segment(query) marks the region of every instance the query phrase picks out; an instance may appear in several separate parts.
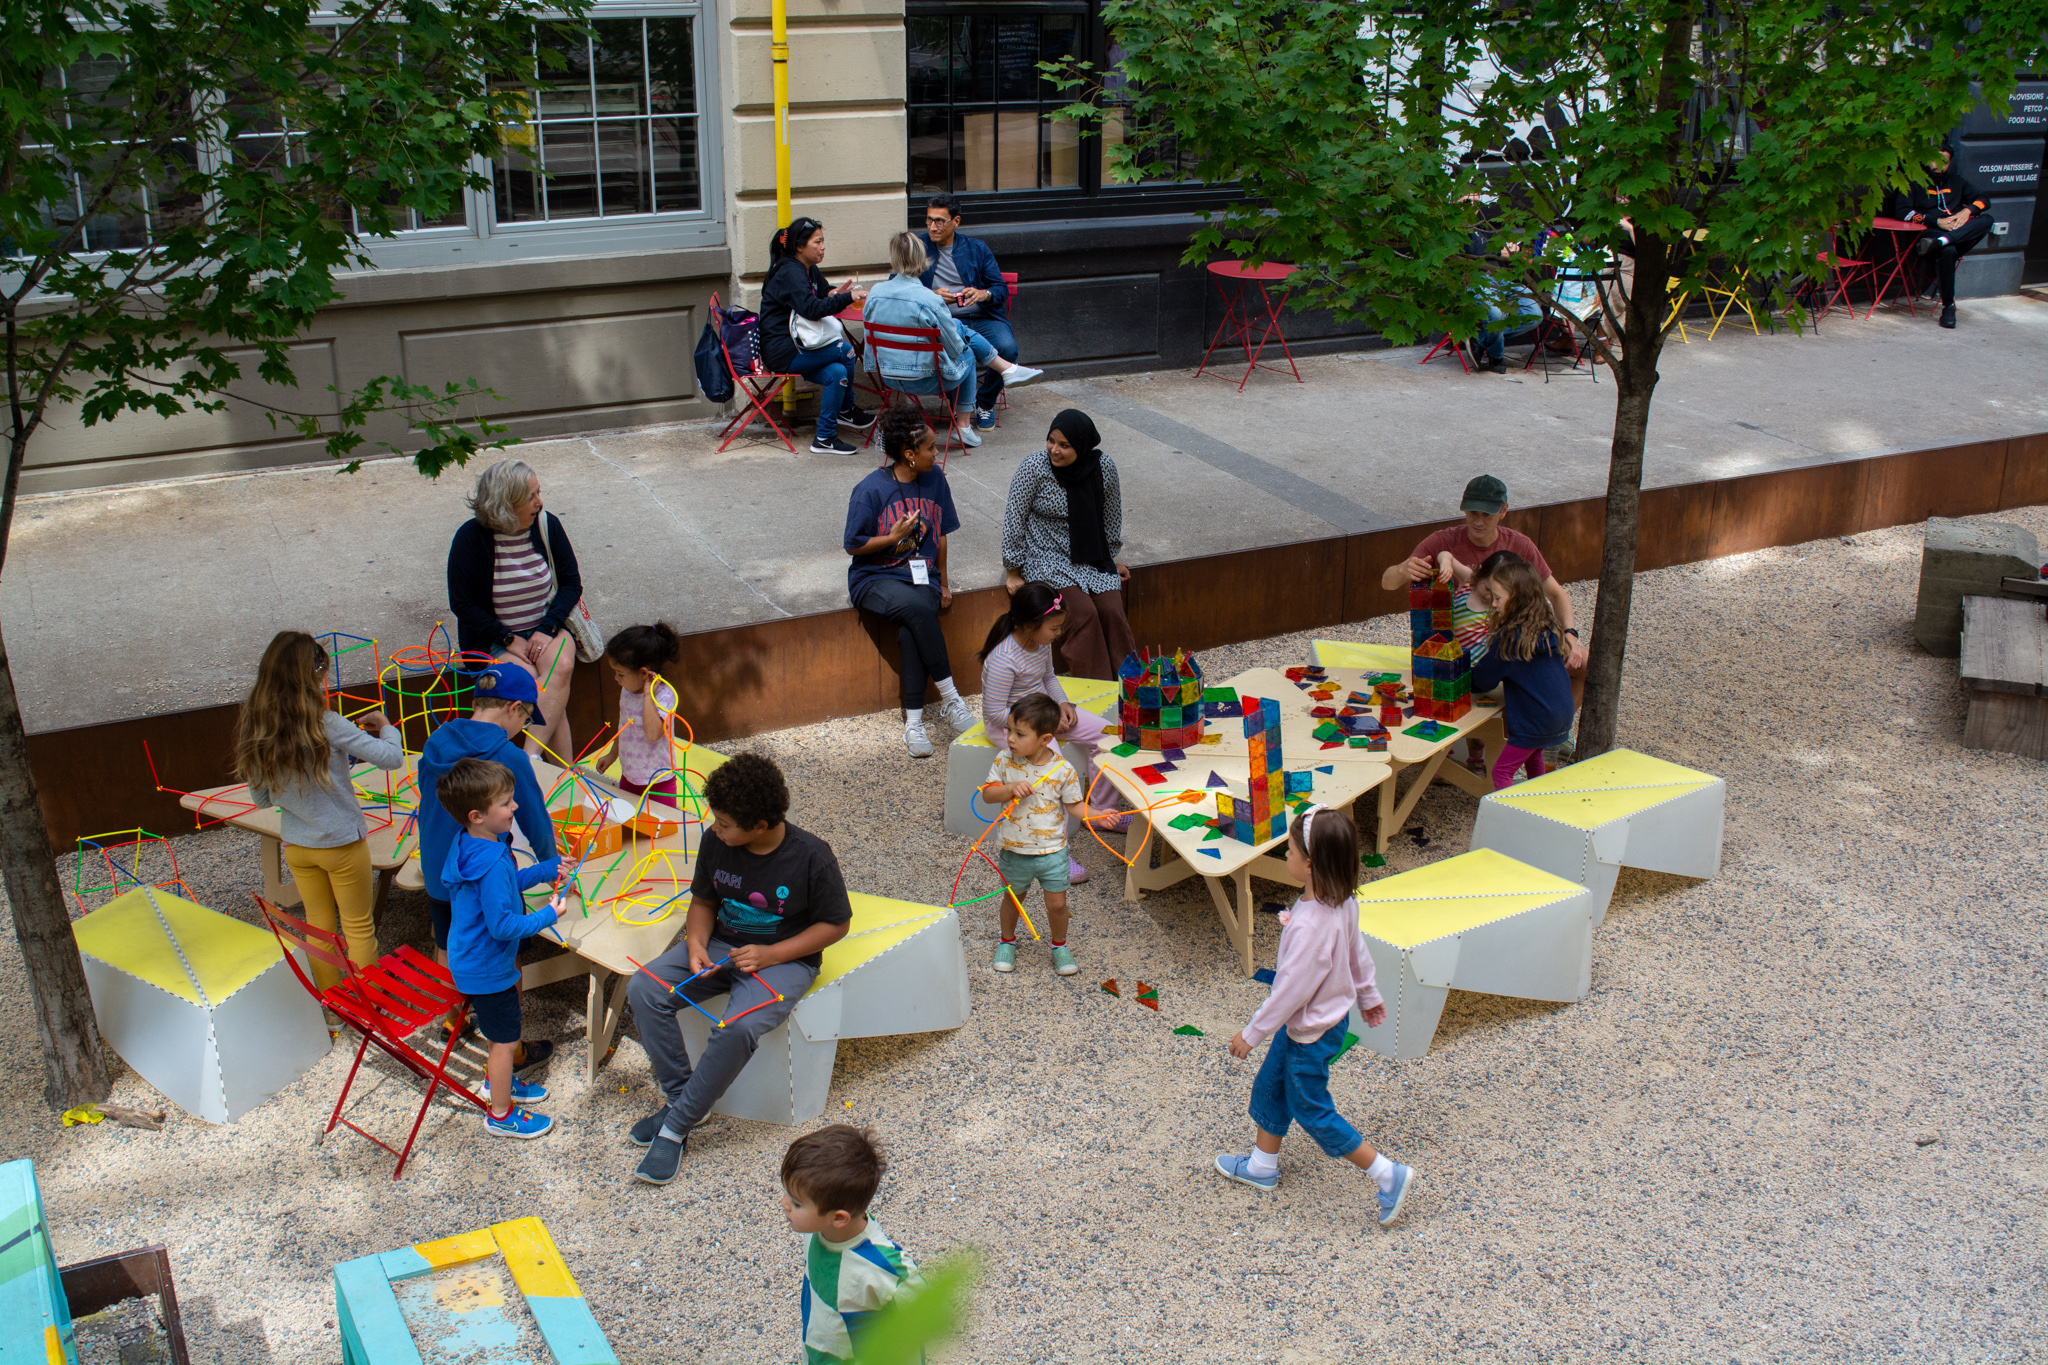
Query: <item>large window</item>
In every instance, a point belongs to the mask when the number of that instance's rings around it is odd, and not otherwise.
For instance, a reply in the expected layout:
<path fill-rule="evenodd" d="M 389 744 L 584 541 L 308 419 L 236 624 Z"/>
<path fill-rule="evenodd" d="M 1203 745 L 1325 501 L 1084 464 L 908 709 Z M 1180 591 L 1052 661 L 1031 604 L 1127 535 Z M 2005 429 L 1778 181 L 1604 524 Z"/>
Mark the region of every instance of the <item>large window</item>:
<path fill-rule="evenodd" d="M 1231 198 L 1229 191 L 1168 181 L 1119 186 L 1105 177 L 1103 148 L 1121 142 L 1128 132 L 1123 120 L 1108 120 L 1098 136 L 1082 137 L 1075 125 L 1050 116 L 1071 99 L 1042 76 L 1037 63 L 1075 55 L 1104 71 L 1106 103 L 1117 105 L 1123 88 L 1115 69 L 1118 53 L 1103 31 L 1099 0 L 983 0 L 977 4 L 911 0 L 907 7 L 908 67 L 908 183 L 913 219 L 920 218 L 923 198 L 947 191 L 967 197 L 977 222 L 1138 213 L 1213 206 Z"/>

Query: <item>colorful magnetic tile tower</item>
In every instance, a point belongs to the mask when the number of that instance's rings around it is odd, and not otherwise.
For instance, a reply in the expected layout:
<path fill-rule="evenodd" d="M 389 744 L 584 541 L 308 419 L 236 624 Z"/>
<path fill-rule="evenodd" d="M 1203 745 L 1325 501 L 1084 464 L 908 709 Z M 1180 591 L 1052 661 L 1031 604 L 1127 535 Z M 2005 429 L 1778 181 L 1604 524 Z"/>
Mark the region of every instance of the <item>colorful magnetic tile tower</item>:
<path fill-rule="evenodd" d="M 1453 723 L 1470 711 L 1472 666 L 1468 652 L 1445 632 L 1419 644 L 1413 650 L 1415 717 Z"/>
<path fill-rule="evenodd" d="M 1448 635 L 1452 634 L 1453 587 L 1448 580 L 1432 580 L 1427 583 L 1412 584 L 1410 594 L 1411 644 L 1418 649 L 1435 634 Z"/>
<path fill-rule="evenodd" d="M 1243 843 L 1256 844 L 1285 835 L 1289 775 L 1284 770 L 1280 707 L 1277 699 L 1256 699 L 1242 698 L 1250 771 L 1247 794 L 1239 798 L 1220 792 L 1217 796 L 1219 827 Z"/>
<path fill-rule="evenodd" d="M 1200 664 L 1184 651 L 1154 656 L 1148 651 L 1128 655 L 1119 669 L 1120 693 L 1120 720 L 1123 738 L 1143 750 L 1160 751 L 1170 748 L 1191 748 L 1202 743 L 1204 686 Z"/>

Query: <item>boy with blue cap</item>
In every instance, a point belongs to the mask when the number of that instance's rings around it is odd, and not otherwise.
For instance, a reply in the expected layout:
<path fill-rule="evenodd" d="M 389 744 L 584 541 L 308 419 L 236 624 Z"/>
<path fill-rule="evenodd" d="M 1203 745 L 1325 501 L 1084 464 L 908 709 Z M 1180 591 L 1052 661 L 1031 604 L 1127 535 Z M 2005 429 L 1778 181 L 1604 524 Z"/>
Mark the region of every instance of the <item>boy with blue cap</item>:
<path fill-rule="evenodd" d="M 557 856 L 556 836 L 546 802 L 527 755 L 515 742 L 530 722 L 543 720 L 538 711 L 539 695 L 533 674 L 515 663 L 497 663 L 474 674 L 471 717 L 447 721 L 436 728 L 422 749 L 417 764 L 419 798 L 416 811 L 422 873 L 432 910 L 437 960 L 446 964 L 452 897 L 442 875 L 450 850 L 463 831 L 437 797 L 439 781 L 462 759 L 477 758 L 502 764 L 514 774 L 517 827 L 523 832 L 537 859 L 544 862 Z M 554 1052 L 551 1042 L 522 1042 L 516 1066 L 523 1070 L 545 1062 Z"/>

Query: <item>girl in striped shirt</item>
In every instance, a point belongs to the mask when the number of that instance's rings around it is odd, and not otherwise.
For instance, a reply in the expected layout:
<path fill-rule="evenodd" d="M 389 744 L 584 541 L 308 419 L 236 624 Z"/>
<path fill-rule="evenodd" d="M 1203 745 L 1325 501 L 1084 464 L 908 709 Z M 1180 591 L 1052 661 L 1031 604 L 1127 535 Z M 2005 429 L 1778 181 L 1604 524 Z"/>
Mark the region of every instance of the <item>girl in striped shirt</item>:
<path fill-rule="evenodd" d="M 1062 599 L 1065 591 L 1037 581 L 1024 583 L 1011 596 L 1010 609 L 994 621 L 978 657 L 982 664 L 982 712 L 987 740 L 1001 750 L 1007 747 L 1007 727 L 1010 709 L 1017 699 L 1041 692 L 1059 704 L 1062 718 L 1055 737 L 1063 744 L 1072 743 L 1091 756 L 1106 732 L 1103 718 L 1071 704 L 1056 675 L 1052 646 L 1067 622 Z M 1070 855 L 1069 880 L 1076 883 L 1087 881 L 1088 870 Z M 1084 791 L 1093 792 L 1095 766 L 1089 761 L 1083 770 Z M 1126 811 L 1101 829 L 1126 829 L 1132 816 Z"/>

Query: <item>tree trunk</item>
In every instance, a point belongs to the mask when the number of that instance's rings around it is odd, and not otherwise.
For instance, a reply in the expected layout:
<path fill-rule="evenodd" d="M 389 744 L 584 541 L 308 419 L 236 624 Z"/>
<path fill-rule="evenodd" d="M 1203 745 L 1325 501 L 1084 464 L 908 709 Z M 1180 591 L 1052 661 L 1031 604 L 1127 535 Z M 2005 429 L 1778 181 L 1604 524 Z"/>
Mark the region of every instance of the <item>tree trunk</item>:
<path fill-rule="evenodd" d="M 4 639 L 0 636 L 0 870 L 26 967 L 46 1066 L 45 1099 L 58 1112 L 108 1097 L 110 1085 L 93 1007 L 42 814 Z"/>
<path fill-rule="evenodd" d="M 1612 432 L 1602 554 L 1583 703 L 1574 749 L 1576 757 L 1591 757 L 1614 748 L 1639 530 L 1639 510 L 1647 427 L 1663 339 L 1662 322 L 1668 309 L 1667 257 L 1661 243 L 1645 238 L 1638 242 L 1635 286 L 1627 305 L 1622 358 L 1615 368 L 1617 404 Z"/>

